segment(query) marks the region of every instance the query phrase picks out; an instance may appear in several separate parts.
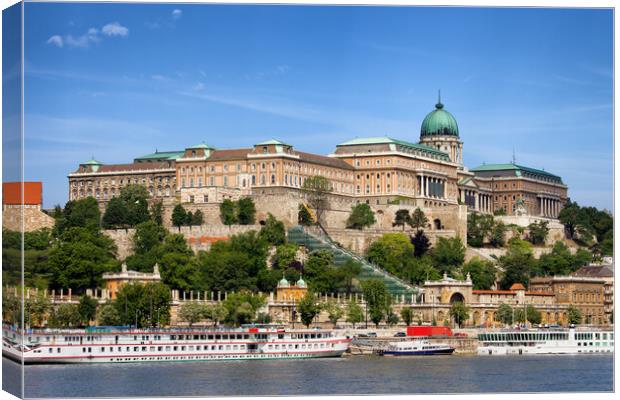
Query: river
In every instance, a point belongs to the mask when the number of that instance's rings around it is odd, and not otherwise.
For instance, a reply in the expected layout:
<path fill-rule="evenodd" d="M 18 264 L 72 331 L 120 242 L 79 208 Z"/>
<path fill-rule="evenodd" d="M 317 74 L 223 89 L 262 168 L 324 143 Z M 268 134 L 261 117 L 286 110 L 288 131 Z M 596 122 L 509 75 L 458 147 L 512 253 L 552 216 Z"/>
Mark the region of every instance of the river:
<path fill-rule="evenodd" d="M 205 396 L 278 395 L 465 393 L 546 392 L 605 392 L 613 390 L 613 355 L 488 356 L 455 356 L 388 358 L 372 356 L 358 356 L 335 359 L 193 362 L 140 364 L 32 365 L 25 368 L 25 397 L 59 397 Z M 3 387 L 14 393 L 19 390 L 19 364 L 3 358 Z"/>

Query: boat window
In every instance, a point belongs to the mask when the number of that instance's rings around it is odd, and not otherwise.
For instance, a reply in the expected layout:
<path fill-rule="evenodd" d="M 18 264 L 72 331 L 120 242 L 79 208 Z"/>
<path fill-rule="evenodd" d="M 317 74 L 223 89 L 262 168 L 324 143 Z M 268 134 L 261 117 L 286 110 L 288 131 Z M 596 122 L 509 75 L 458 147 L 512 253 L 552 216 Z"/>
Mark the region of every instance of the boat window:
<path fill-rule="evenodd" d="M 199 351 L 200 351 L 202 347 L 200 346 L 196 346 L 196 350 Z"/>
<path fill-rule="evenodd" d="M 92 348 L 90 346 L 88 349 L 89 354 L 90 353 L 92 352 Z"/>
<path fill-rule="evenodd" d="M 208 335 L 208 340 L 213 340 L 214 339 L 214 335 Z"/>
<path fill-rule="evenodd" d="M 178 351 L 178 346 L 173 346 L 173 351 Z"/>
<path fill-rule="evenodd" d="M 101 352 L 105 352 L 105 347 L 101 347 Z"/>
<path fill-rule="evenodd" d="M 163 346 L 162 348 L 162 346 L 158 346 L 157 349 L 157 351 L 162 351 Z"/>
<path fill-rule="evenodd" d="M 61 348 L 57 348 L 57 353 L 61 353 Z"/>
<path fill-rule="evenodd" d="M 211 350 L 215 350 L 216 346 L 214 345 L 212 345 L 211 348 Z"/>
<path fill-rule="evenodd" d="M 243 339 L 243 335 L 239 334 L 237 334 L 236 337 L 236 339 L 241 340 Z"/>
<path fill-rule="evenodd" d="M 176 335 L 171 335 L 170 338 L 172 340 L 176 340 Z"/>
<path fill-rule="evenodd" d="M 166 351 L 170 351 L 171 350 L 171 346 L 166 346 L 165 349 Z"/>
<path fill-rule="evenodd" d="M 244 334 L 246 335 L 243 335 L 244 340 L 245 339 L 249 339 L 249 335 L 248 334 Z"/>
<path fill-rule="evenodd" d="M 278 339 L 284 339 L 284 334 L 278 334 Z"/>
<path fill-rule="evenodd" d="M 294 348 L 297 349 L 299 348 L 299 345 L 297 344 L 296 343 Z"/>
<path fill-rule="evenodd" d="M 243 344 L 238 347 L 241 349 L 245 349 L 245 345 Z"/>
<path fill-rule="evenodd" d="M 233 350 L 238 350 L 238 345 L 233 345 Z"/>
<path fill-rule="evenodd" d="M 136 345 L 133 349 L 134 353 L 135 352 L 139 351 L 139 347 L 137 346 Z"/>
<path fill-rule="evenodd" d="M 220 340 L 221 339 L 221 335 L 215 335 L 215 339 L 218 340 Z"/>
<path fill-rule="evenodd" d="M 229 350 L 231 349 L 231 345 L 226 345 L 226 348 L 224 349 Z"/>
<path fill-rule="evenodd" d="M 221 345 L 219 345 L 218 348 L 218 350 L 223 350 L 223 346 Z"/>
<path fill-rule="evenodd" d="M 222 335 L 222 340 L 228 340 L 229 336 L 227 335 Z"/>
<path fill-rule="evenodd" d="M 203 340 L 205 340 L 207 336 L 205 335 L 200 335 L 200 339 Z"/>
<path fill-rule="evenodd" d="M 607 333 L 604 333 L 602 334 L 603 340 L 607 340 Z"/>

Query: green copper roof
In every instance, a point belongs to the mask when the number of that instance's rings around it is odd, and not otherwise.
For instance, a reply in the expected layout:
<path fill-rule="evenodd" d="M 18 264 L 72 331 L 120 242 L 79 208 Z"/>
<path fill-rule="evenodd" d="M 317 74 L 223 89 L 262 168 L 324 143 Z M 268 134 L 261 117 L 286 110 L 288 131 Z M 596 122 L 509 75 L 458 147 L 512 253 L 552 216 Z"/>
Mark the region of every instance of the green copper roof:
<path fill-rule="evenodd" d="M 103 165 L 103 163 L 94 159 L 95 158 L 90 158 L 92 159 L 84 163 L 81 164 L 83 165 Z"/>
<path fill-rule="evenodd" d="M 443 109 L 444 105 L 440 101 L 435 105 L 436 109 L 428 114 L 424 119 L 422 123 L 420 135 L 422 137 L 440 135 L 454 136 L 459 137 L 459 132 L 457 123 L 454 117 L 450 113 Z"/>
<path fill-rule="evenodd" d="M 157 151 L 154 153 L 148 154 L 141 157 L 136 158 L 135 160 L 140 160 L 161 159 L 174 160 L 180 157 L 184 154 L 184 151 L 167 151 L 161 152 Z"/>
<path fill-rule="evenodd" d="M 264 141 L 256 144 L 257 146 L 260 145 L 278 145 L 291 146 L 279 140 L 275 139 L 271 139 L 271 140 Z"/>
<path fill-rule="evenodd" d="M 199 144 L 192 146 L 188 147 L 188 149 L 212 149 L 214 148 L 208 145 L 208 144 L 203 141 Z"/>
<path fill-rule="evenodd" d="M 561 177 L 542 170 L 537 169 L 523 166 L 512 163 L 507 164 L 484 164 L 470 170 L 473 172 L 504 171 L 511 170 L 515 172 L 515 176 L 534 177 L 532 178 L 541 177 L 550 178 L 555 181 L 561 183 Z"/>
<path fill-rule="evenodd" d="M 337 146 L 371 145 L 374 144 L 394 144 L 402 146 L 423 152 L 429 153 L 442 159 L 449 160 L 449 156 L 448 154 L 431 147 L 418 143 L 414 143 L 396 139 L 391 138 L 387 136 L 381 137 L 357 138 L 338 144 Z"/>

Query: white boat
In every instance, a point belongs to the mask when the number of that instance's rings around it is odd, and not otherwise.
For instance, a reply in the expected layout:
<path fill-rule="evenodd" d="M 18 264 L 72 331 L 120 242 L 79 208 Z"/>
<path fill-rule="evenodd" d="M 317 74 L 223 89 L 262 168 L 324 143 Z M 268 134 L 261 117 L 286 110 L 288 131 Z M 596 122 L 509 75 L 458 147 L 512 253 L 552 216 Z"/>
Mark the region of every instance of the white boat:
<path fill-rule="evenodd" d="M 456 349 L 445 344 L 431 344 L 430 341 L 424 338 L 420 338 L 418 339 L 395 342 L 390 342 L 385 350 L 382 350 L 380 354 L 387 356 L 409 356 L 432 355 L 451 355 Z"/>
<path fill-rule="evenodd" d="M 311 358 L 322 357 L 339 357 L 348 349 L 351 339 L 331 331 L 310 329 L 300 330 L 291 330 L 268 328 L 209 329 L 159 329 L 143 330 L 115 328 L 76 330 L 29 330 L 23 335 L 11 328 L 3 327 L 3 356 L 20 362 L 31 363 L 116 363 L 139 362 L 248 360 Z"/>
<path fill-rule="evenodd" d="M 614 331 L 570 329 L 565 330 L 557 329 L 553 330 L 541 329 L 539 330 L 515 330 L 478 333 L 478 355 L 556 354 L 581 354 L 614 353 Z"/>

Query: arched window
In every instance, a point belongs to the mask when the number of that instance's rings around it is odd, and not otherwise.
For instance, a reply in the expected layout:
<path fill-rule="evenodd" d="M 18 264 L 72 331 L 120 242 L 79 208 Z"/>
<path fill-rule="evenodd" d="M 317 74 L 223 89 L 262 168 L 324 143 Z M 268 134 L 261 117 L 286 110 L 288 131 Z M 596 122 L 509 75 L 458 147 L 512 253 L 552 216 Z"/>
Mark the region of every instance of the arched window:
<path fill-rule="evenodd" d="M 256 176 L 254 175 L 252 175 L 252 180 L 251 178 L 252 185 L 256 185 Z"/>
<path fill-rule="evenodd" d="M 271 178 L 271 184 L 275 184 L 276 182 L 275 174 L 274 176 L 272 173 Z"/>

